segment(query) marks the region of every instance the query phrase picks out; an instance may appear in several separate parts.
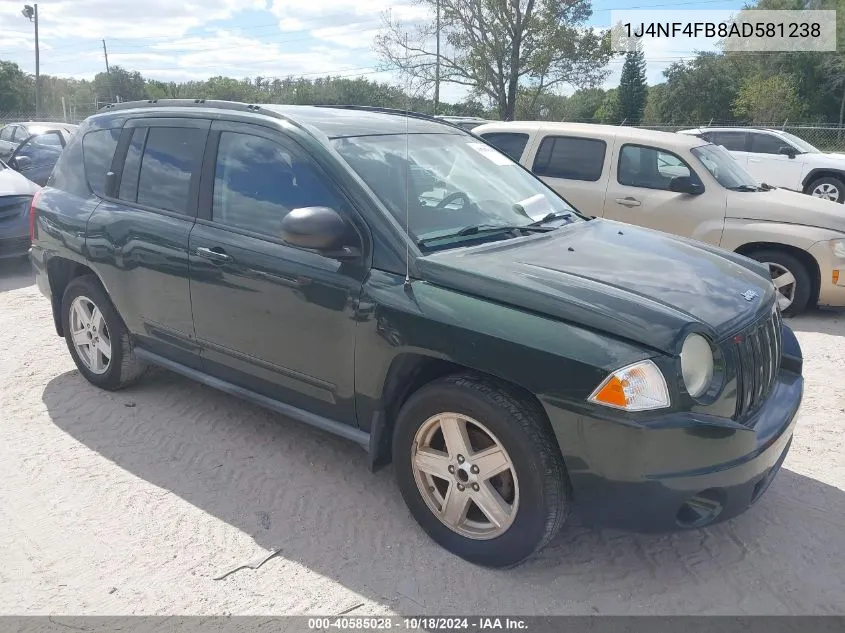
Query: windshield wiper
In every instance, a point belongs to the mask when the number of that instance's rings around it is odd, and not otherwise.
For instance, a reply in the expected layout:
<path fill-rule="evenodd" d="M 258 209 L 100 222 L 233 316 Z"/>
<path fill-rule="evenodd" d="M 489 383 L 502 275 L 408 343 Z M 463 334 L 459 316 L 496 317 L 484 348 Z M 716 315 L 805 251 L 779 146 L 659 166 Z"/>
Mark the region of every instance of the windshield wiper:
<path fill-rule="evenodd" d="M 552 212 L 539 219 L 526 226 L 537 227 L 548 222 L 559 219 L 572 219 L 572 212 Z"/>
<path fill-rule="evenodd" d="M 734 191 L 753 192 L 757 192 L 763 190 L 759 187 L 754 185 L 741 184 L 743 185 L 739 185 L 732 187 L 727 188 Z"/>
<path fill-rule="evenodd" d="M 523 231 L 538 232 L 548 232 L 552 228 L 538 226 L 533 224 L 521 225 L 485 224 L 466 226 L 455 232 L 421 239 L 417 241 L 417 246 L 425 246 L 430 243 L 457 237 L 462 237 L 491 232 Z"/>

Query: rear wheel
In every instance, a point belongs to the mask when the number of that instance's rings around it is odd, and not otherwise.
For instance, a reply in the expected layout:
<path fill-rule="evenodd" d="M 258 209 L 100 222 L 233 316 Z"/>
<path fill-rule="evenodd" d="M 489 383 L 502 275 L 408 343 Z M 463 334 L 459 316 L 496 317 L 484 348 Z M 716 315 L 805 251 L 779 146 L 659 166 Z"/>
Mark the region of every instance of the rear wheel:
<path fill-rule="evenodd" d="M 774 284 L 778 292 L 777 300 L 782 313 L 789 316 L 800 313 L 806 308 L 810 298 L 812 287 L 812 280 L 806 266 L 798 259 L 789 253 L 773 250 L 761 250 L 750 253 L 749 257 L 765 264 L 768 268 Z"/>
<path fill-rule="evenodd" d="M 477 376 L 461 375 L 441 379 L 424 387 L 410 398 L 399 414 L 394 435 L 393 459 L 398 485 L 413 516 L 433 539 L 449 551 L 471 562 L 492 567 L 505 567 L 517 564 L 547 543 L 559 529 L 568 511 L 568 484 L 561 456 L 547 421 L 537 404 L 511 391 L 507 386 Z"/>
<path fill-rule="evenodd" d="M 117 390 L 134 382 L 144 373 L 145 365 L 135 357 L 130 343 L 128 331 L 96 277 L 84 276 L 73 279 L 68 285 L 62 298 L 62 325 L 69 351 L 80 372 L 92 384 L 107 390 Z"/>
<path fill-rule="evenodd" d="M 812 196 L 836 202 L 843 203 L 845 200 L 845 183 L 840 179 L 834 177 L 827 176 L 816 179 L 808 186 L 806 193 Z"/>

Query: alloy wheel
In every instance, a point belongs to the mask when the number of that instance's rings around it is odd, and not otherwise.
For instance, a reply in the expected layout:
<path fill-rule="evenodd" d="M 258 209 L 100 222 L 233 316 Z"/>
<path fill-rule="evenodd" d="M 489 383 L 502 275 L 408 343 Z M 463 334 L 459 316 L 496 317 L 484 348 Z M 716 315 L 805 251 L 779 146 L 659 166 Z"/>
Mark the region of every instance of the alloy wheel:
<path fill-rule="evenodd" d="M 764 262 L 768 267 L 774 284 L 778 293 L 777 301 L 781 312 L 789 308 L 794 301 L 797 284 L 795 277 L 788 269 L 780 264 L 772 262 Z"/>
<path fill-rule="evenodd" d="M 486 427 L 475 419 L 458 413 L 444 412 L 431 417 L 421 425 L 415 436 L 411 456 L 411 465 L 417 487 L 427 506 L 442 523 L 458 534 L 475 540 L 486 540 L 501 536 L 509 529 L 517 513 L 519 500 L 519 486 L 513 462 L 499 439 Z"/>
<path fill-rule="evenodd" d="M 815 187 L 811 193 L 812 196 L 836 202 L 838 202 L 840 197 L 840 192 L 838 187 L 835 184 L 824 182 Z"/>
<path fill-rule="evenodd" d="M 72 302 L 70 308 L 69 321 L 72 341 L 79 358 L 90 371 L 95 374 L 103 374 L 109 369 L 112 353 L 110 334 L 101 311 L 92 300 L 84 296 L 78 296 Z"/>

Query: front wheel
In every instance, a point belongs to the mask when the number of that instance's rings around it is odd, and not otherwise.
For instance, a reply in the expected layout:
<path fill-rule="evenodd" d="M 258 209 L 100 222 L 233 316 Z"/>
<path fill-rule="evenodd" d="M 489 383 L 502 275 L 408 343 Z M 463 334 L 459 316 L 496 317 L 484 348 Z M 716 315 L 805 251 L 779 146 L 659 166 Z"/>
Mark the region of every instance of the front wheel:
<path fill-rule="evenodd" d="M 845 202 L 845 183 L 840 179 L 833 177 L 821 177 L 812 182 L 807 188 L 807 193 L 812 196 L 831 201 L 841 203 Z"/>
<path fill-rule="evenodd" d="M 539 405 L 493 381 L 470 375 L 458 375 L 435 381 L 414 394 L 400 411 L 394 435 L 393 462 L 399 488 L 413 516 L 434 540 L 449 551 L 471 562 L 491 567 L 506 567 L 516 565 L 549 542 L 564 521 L 568 510 L 569 488 L 563 463 L 555 438 Z"/>
<path fill-rule="evenodd" d="M 764 264 L 768 267 L 773 282 L 778 292 L 777 300 L 781 311 L 785 315 L 790 316 L 800 313 L 807 307 L 811 294 L 812 281 L 806 266 L 797 258 L 786 252 L 770 250 L 761 250 L 750 253 L 749 257 Z"/>

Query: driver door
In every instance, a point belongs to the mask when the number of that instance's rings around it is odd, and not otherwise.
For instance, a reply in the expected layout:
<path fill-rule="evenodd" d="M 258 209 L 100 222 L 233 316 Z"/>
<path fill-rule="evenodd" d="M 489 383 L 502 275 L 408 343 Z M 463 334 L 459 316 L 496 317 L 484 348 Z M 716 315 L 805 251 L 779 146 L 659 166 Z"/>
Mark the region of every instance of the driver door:
<path fill-rule="evenodd" d="M 31 181 L 41 186 L 45 185 L 50 176 L 62 150 L 63 143 L 59 132 L 51 131 L 41 134 L 32 136 L 23 142 L 13 153 L 8 162 L 9 166 L 16 170 Z"/>
<path fill-rule="evenodd" d="M 294 208 L 329 206 L 349 219 L 349 245 L 363 250 L 363 241 L 355 229 L 354 211 L 326 174 L 296 143 L 279 133 L 257 125 L 214 121 L 204 162 L 198 217 L 190 236 L 190 293 L 196 338 L 201 348 L 206 372 L 246 389 L 339 422 L 355 425 L 354 394 L 355 307 L 366 272 L 364 258 L 343 261 L 286 244 L 282 238 L 281 221 Z"/>
<path fill-rule="evenodd" d="M 726 205 L 725 191 L 711 186 L 698 195 L 669 191 L 671 179 L 681 176 L 688 176 L 703 185 L 700 178 L 693 168 L 677 154 L 664 149 L 634 144 L 623 144 L 619 151 L 618 158 L 612 166 L 605 200 L 603 217 L 690 238 L 706 240 L 713 232 L 710 228 L 716 222 L 721 225 L 724 220 Z"/>

